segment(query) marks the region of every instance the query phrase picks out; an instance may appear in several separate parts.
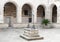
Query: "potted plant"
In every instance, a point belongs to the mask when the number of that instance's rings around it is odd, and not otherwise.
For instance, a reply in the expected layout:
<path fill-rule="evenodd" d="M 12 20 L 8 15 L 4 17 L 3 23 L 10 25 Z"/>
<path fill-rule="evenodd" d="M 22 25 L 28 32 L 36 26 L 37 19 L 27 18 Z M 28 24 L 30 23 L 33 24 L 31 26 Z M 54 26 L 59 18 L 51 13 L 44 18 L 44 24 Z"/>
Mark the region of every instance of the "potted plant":
<path fill-rule="evenodd" d="M 49 25 L 47 25 L 51 22 L 47 19 L 43 19 L 42 22 L 43 29 L 44 28 L 49 28 Z"/>

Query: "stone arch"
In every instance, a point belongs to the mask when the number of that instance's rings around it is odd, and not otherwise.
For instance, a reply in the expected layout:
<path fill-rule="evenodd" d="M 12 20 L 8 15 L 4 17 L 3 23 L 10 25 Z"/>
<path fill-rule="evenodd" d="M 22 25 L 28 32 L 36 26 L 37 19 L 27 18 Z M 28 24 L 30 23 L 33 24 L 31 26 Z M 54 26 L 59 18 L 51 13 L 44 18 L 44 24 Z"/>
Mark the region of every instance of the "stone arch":
<path fill-rule="evenodd" d="M 5 4 L 10 2 L 11 3 L 15 5 L 17 9 L 18 4 L 14 1 L 8 1 L 4 3 L 3 8 L 5 5 Z"/>
<path fill-rule="evenodd" d="M 28 4 L 24 4 L 22 7 L 22 22 L 25 23 L 31 23 L 32 21 L 32 7 Z"/>
<path fill-rule="evenodd" d="M 18 10 L 18 4 L 15 1 L 8 1 L 4 3 L 4 5 L 3 5 L 3 15 L 4 15 L 4 6 L 5 6 L 5 4 L 9 3 L 9 2 L 15 5 L 16 6 L 16 13 L 17 13 L 17 10 Z M 17 15 L 17 14 L 16 14 Z"/>
<path fill-rule="evenodd" d="M 39 5 L 37 8 L 37 22 L 40 23 L 41 23 L 42 19 L 46 18 L 45 17 L 45 9 L 43 5 Z"/>
<path fill-rule="evenodd" d="M 50 9 L 52 16 L 52 23 L 56 23 L 57 21 L 57 5 L 56 4 L 52 4 L 50 5 Z"/>
<path fill-rule="evenodd" d="M 57 22 L 57 6 L 55 4 L 52 9 L 52 22 L 55 23 Z"/>
<path fill-rule="evenodd" d="M 22 7 L 27 4 L 28 5 L 31 7 L 32 10 L 33 6 L 31 3 L 24 3 L 22 6 Z"/>
<path fill-rule="evenodd" d="M 53 3 L 53 4 L 50 5 L 50 9 L 52 10 L 52 8 L 56 5 L 57 8 L 57 5 Z"/>
<path fill-rule="evenodd" d="M 13 24 L 17 22 L 16 20 L 17 14 L 17 7 L 14 3 L 10 2 L 7 2 L 4 6 L 4 22 L 9 24 L 9 27 L 13 25 Z"/>

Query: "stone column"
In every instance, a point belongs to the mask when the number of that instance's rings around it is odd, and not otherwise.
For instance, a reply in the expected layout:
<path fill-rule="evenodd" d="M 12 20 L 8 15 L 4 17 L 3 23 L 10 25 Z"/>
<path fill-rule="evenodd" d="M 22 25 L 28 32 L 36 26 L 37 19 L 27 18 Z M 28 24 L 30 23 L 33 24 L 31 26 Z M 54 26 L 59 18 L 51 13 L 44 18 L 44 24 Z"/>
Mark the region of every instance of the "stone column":
<path fill-rule="evenodd" d="M 22 23 L 22 9 L 21 11 L 22 8 L 21 7 L 17 7 L 17 23 Z"/>
<path fill-rule="evenodd" d="M 37 21 L 37 10 L 34 8 L 33 7 L 32 14 L 32 22 L 36 23 Z"/>
<path fill-rule="evenodd" d="M 4 23 L 4 8 L 0 8 L 0 23 Z"/>
<path fill-rule="evenodd" d="M 48 5 L 45 9 L 45 19 L 48 19 L 51 23 L 52 21 L 52 10 Z"/>
<path fill-rule="evenodd" d="M 58 7 L 57 8 L 57 23 L 60 23 L 60 6 Z"/>

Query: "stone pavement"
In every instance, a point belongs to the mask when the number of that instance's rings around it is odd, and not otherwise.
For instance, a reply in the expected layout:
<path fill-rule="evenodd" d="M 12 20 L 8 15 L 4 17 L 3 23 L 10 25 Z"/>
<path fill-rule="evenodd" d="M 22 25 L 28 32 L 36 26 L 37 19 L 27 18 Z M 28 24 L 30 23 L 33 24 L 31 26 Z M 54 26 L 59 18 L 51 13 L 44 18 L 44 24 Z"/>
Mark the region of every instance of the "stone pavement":
<path fill-rule="evenodd" d="M 23 28 L 17 29 L 7 28 L 9 29 L 0 29 L 0 42 L 60 42 L 60 29 L 39 29 L 39 35 L 44 37 L 44 39 L 42 40 L 38 40 L 28 41 L 24 39 L 23 40 L 20 36 L 20 34 L 23 34 Z"/>

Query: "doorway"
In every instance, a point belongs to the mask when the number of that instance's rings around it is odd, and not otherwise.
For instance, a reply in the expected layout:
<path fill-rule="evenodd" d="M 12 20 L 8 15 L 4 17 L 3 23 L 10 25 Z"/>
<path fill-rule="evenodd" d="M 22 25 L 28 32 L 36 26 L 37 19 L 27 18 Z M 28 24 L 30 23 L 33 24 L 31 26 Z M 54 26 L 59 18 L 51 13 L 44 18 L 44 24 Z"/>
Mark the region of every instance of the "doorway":
<path fill-rule="evenodd" d="M 45 17 L 45 9 L 43 5 L 39 5 L 37 9 L 37 23 L 41 23 L 41 22 Z"/>
<path fill-rule="evenodd" d="M 55 23 L 57 22 L 57 8 L 55 4 L 52 9 L 52 22 Z"/>
<path fill-rule="evenodd" d="M 16 24 L 16 7 L 13 3 L 9 2 L 5 4 L 4 9 L 4 22 L 8 24 L 10 26 L 8 27 L 12 27 L 15 22 Z"/>
<path fill-rule="evenodd" d="M 22 22 L 25 23 L 32 23 L 32 9 L 30 5 L 28 4 L 24 4 L 22 8 Z"/>

